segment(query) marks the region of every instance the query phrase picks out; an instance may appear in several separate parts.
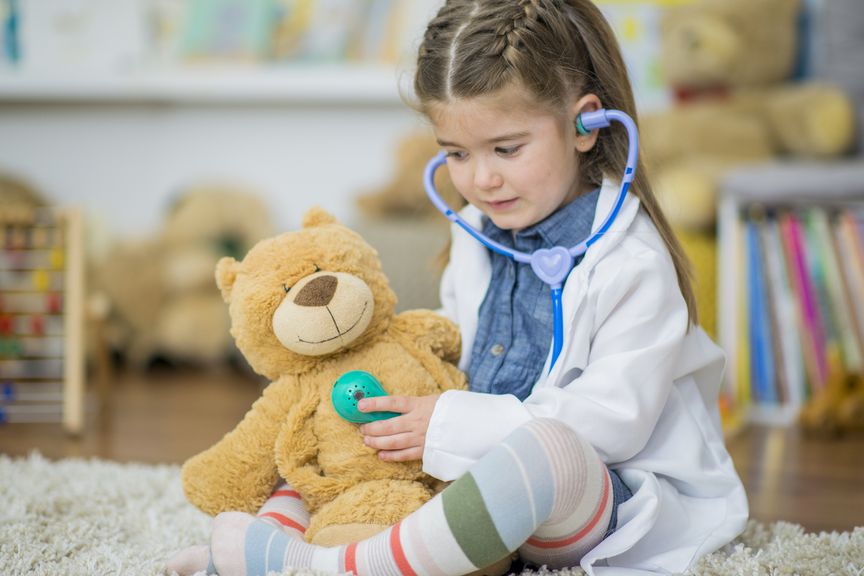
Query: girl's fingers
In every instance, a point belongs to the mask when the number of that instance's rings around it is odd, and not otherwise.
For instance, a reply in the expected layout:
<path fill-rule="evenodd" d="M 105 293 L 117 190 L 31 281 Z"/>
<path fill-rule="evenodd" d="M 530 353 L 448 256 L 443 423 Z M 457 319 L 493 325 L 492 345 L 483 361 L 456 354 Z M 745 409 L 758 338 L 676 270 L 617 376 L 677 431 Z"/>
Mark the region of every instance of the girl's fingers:
<path fill-rule="evenodd" d="M 415 448 L 393 451 L 380 451 L 378 454 L 381 460 L 400 462 L 422 460 L 423 447 L 413 447 Z"/>
<path fill-rule="evenodd" d="M 362 412 L 369 412 L 386 411 L 402 413 L 410 411 L 413 407 L 414 402 L 414 397 L 396 396 L 380 396 L 376 397 L 363 398 L 358 404 L 358 409 Z"/>
<path fill-rule="evenodd" d="M 418 447 L 418 442 L 415 434 L 411 433 L 402 433 L 386 436 L 364 436 L 364 444 L 374 449 L 391 451 L 408 449 Z"/>
<path fill-rule="evenodd" d="M 365 436 L 375 436 L 380 437 L 385 436 L 389 436 L 400 433 L 409 432 L 411 429 L 411 421 L 407 418 L 403 416 L 399 416 L 385 420 L 381 420 L 361 425 L 359 431 Z"/>

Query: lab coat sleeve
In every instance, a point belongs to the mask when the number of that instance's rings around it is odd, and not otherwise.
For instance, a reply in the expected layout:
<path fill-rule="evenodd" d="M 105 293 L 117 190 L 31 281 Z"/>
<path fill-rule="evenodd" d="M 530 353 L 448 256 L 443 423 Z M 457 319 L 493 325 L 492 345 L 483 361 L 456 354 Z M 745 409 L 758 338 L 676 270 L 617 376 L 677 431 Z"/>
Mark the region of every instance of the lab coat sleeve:
<path fill-rule="evenodd" d="M 688 325 L 687 307 L 678 287 L 674 267 L 666 254 L 647 250 L 629 257 L 626 262 L 598 263 L 593 280 L 599 284 L 591 288 L 588 303 L 594 302 L 594 320 L 588 362 L 580 376 L 568 382 L 536 388 L 523 403 L 511 395 L 492 395 L 450 390 L 440 397 L 430 421 L 423 456 L 424 471 L 443 480 L 451 480 L 460 476 L 474 463 L 521 425 L 533 418 L 554 418 L 567 424 L 590 442 L 608 465 L 630 459 L 645 446 L 663 410 L 672 386 L 676 362 Z"/>

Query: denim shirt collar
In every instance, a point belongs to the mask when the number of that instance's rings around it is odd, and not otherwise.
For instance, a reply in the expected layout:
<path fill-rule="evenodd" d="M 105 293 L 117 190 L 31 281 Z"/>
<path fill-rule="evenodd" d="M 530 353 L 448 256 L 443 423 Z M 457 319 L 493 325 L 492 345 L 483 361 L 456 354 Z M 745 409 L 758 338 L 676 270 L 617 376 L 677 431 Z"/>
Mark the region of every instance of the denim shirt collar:
<path fill-rule="evenodd" d="M 600 192 L 600 187 L 590 192 L 580 195 L 538 223 L 514 234 L 509 230 L 504 230 L 496 226 L 487 215 L 483 217 L 482 232 L 495 241 L 518 250 L 533 250 L 544 247 L 561 246 L 570 248 L 586 238 L 590 233 Z"/>

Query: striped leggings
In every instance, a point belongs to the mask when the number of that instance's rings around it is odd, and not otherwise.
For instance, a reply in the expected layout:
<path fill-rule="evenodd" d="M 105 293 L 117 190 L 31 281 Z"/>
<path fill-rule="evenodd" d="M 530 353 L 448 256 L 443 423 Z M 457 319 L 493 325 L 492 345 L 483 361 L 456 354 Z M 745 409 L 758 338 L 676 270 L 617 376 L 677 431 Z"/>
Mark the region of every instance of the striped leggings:
<path fill-rule="evenodd" d="M 290 567 L 359 575 L 437 575 L 466 574 L 494 563 L 517 550 L 524 560 L 553 569 L 577 565 L 584 554 L 604 538 L 613 509 L 613 493 L 609 473 L 593 448 L 571 429 L 556 420 L 536 419 L 517 429 L 445 490 L 397 524 L 366 540 L 332 548 L 315 547 L 301 540 L 310 517 L 297 493 L 286 484 L 280 485 L 255 518 L 237 513 L 223 513 L 214 522 L 211 559 L 220 576 L 261 576 Z"/>

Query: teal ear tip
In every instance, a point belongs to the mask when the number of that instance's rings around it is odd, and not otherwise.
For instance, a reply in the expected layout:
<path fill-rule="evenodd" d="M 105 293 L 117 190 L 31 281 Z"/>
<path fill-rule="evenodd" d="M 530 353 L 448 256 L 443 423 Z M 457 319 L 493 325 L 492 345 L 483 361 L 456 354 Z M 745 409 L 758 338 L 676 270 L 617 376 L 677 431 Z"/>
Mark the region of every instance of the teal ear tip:
<path fill-rule="evenodd" d="M 581 135 L 587 135 L 591 132 L 585 128 L 583 123 L 581 114 L 576 117 L 576 121 L 575 121 L 577 132 Z"/>
<path fill-rule="evenodd" d="M 364 371 L 356 370 L 343 373 L 332 386 L 331 400 L 335 410 L 343 419 L 353 423 L 366 423 L 391 418 L 400 414 L 395 412 L 370 412 L 366 413 L 359 411 L 357 404 L 362 398 L 384 396 L 388 395 L 380 383 L 372 374 Z"/>

